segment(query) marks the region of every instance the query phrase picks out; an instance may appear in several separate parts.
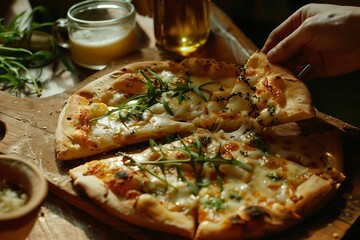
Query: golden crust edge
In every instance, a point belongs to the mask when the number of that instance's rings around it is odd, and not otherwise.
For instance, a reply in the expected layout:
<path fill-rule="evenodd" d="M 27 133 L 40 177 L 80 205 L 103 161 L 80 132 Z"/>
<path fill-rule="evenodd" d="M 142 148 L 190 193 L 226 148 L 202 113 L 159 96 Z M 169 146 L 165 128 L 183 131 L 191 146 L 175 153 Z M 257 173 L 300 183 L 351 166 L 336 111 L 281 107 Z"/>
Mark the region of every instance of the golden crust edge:
<path fill-rule="evenodd" d="M 163 206 L 152 196 L 148 194 L 140 195 L 138 199 L 124 200 L 120 200 L 112 191 L 107 189 L 103 182 L 95 176 L 84 176 L 83 174 L 87 169 L 87 165 L 82 165 L 69 171 L 69 175 L 74 180 L 74 185 L 84 192 L 94 202 L 104 210 L 129 223 L 156 231 L 167 232 L 190 238 L 192 238 L 194 234 L 196 221 L 193 216 L 183 214 L 179 212 L 171 212 Z M 154 212 L 161 213 L 155 216 Z M 147 208 L 151 204 L 152 209 Z"/>
<path fill-rule="evenodd" d="M 279 123 L 289 122 L 307 119 L 315 116 L 316 114 L 315 110 L 312 105 L 311 94 L 306 85 L 306 84 L 299 79 L 289 70 L 277 64 L 270 62 L 267 58 L 265 53 L 259 52 L 255 52 L 249 59 L 246 65 L 250 64 L 249 65 L 256 69 L 257 67 L 264 68 L 268 65 L 271 69 L 271 74 L 267 77 L 271 77 L 273 78 L 279 76 L 282 78 L 285 85 L 285 95 L 287 100 L 286 105 L 286 109 L 289 111 L 284 121 L 279 121 Z"/>

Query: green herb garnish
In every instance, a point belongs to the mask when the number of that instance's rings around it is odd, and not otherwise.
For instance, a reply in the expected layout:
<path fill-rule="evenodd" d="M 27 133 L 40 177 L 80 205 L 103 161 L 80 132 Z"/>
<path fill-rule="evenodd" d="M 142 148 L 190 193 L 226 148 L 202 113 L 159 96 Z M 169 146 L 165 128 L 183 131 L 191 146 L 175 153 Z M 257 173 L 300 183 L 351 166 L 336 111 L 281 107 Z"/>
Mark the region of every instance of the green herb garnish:
<path fill-rule="evenodd" d="M 236 192 L 230 192 L 229 194 L 229 198 L 233 200 L 238 201 L 238 202 L 242 200 L 242 197 Z"/>
<path fill-rule="evenodd" d="M 285 179 L 279 175 L 278 174 L 274 172 L 274 173 L 267 174 L 266 177 L 267 177 L 273 181 L 281 181 Z"/>
<path fill-rule="evenodd" d="M 244 65 L 241 69 L 241 72 L 239 76 L 238 75 L 238 79 L 239 79 L 247 85 L 252 91 L 256 91 L 256 87 L 255 86 L 251 86 L 249 81 L 250 80 L 246 78 L 246 71 L 247 69 Z"/>
<path fill-rule="evenodd" d="M 209 184 L 210 182 L 201 178 L 201 174 L 204 164 L 210 164 L 214 167 L 217 174 L 217 180 L 221 190 L 223 185 L 222 178 L 218 167 L 222 164 L 228 164 L 240 167 L 247 171 L 253 171 L 253 167 L 247 164 L 242 162 L 235 159 L 224 159 L 219 152 L 214 157 L 206 156 L 202 149 L 204 147 L 209 143 L 209 139 L 205 138 L 203 139 L 196 139 L 193 144 L 186 145 L 181 139 L 182 146 L 176 149 L 184 152 L 187 158 L 181 159 L 167 159 L 166 154 L 160 144 L 156 144 L 155 140 L 150 140 L 150 146 L 155 153 L 159 154 L 159 156 L 156 160 L 150 161 L 143 161 L 140 163 L 136 163 L 135 160 L 130 161 L 132 165 L 141 166 L 140 169 L 146 171 L 155 176 L 156 174 L 147 168 L 146 169 L 146 165 L 154 165 L 160 167 L 162 170 L 165 177 L 164 168 L 168 166 L 172 166 L 176 168 L 178 172 L 179 179 L 187 183 L 187 185 L 192 187 L 192 191 L 196 191 L 193 189 L 198 189 Z M 193 170 L 197 187 L 192 186 L 191 182 L 188 182 L 182 173 L 182 164 L 189 164 Z M 160 180 L 166 182 L 166 179 L 163 179 L 157 176 Z M 192 193 L 197 194 L 197 191 Z"/>
<path fill-rule="evenodd" d="M 192 85 L 190 78 L 185 76 L 184 83 L 178 82 L 174 83 L 170 81 L 176 76 L 170 75 L 164 80 L 158 75 L 147 67 L 145 70 L 141 70 L 140 73 L 146 80 L 145 84 L 146 92 L 134 95 L 123 102 L 115 108 L 111 110 L 102 117 L 109 116 L 118 111 L 118 118 L 125 126 L 127 121 L 132 119 L 141 120 L 144 112 L 147 111 L 151 111 L 150 108 L 157 103 L 161 103 L 168 114 L 173 116 L 174 114 L 173 110 L 169 104 L 168 98 L 177 97 L 179 104 L 185 99 L 188 92 L 194 92 L 202 101 L 208 101 L 203 92 L 208 92 L 202 87 L 213 82 L 209 82 L 198 85 Z"/>
<path fill-rule="evenodd" d="M 267 107 L 268 111 L 270 115 L 270 116 L 274 116 L 276 111 L 276 107 L 273 105 L 268 104 Z"/>
<path fill-rule="evenodd" d="M 261 150 L 261 151 L 265 153 L 270 151 L 270 145 L 259 135 L 253 132 L 250 135 L 251 139 L 250 141 L 251 145 L 252 145 L 257 148 Z"/>
<path fill-rule="evenodd" d="M 206 98 L 202 91 L 206 91 L 209 95 L 211 93 L 201 88 L 204 86 L 210 84 L 212 84 L 212 82 L 208 82 L 198 85 L 193 85 L 191 84 L 191 80 L 188 78 L 187 77 L 185 83 L 175 83 L 175 88 L 172 89 L 173 95 L 178 97 L 178 101 L 181 105 L 181 103 L 184 99 L 187 92 L 195 92 L 197 96 L 199 96 L 204 102 L 208 101 L 208 98 Z"/>
<path fill-rule="evenodd" d="M 4 90 L 17 95 L 23 94 L 28 95 L 35 94 L 40 97 L 43 89 L 43 84 L 40 80 L 41 74 L 41 68 L 47 65 L 57 57 L 65 61 L 65 59 L 60 57 L 60 52 L 51 33 L 53 22 L 37 23 L 32 20 L 36 13 L 42 14 L 46 12 L 45 8 L 41 6 L 36 6 L 27 16 L 25 11 L 16 16 L 10 23 L 9 26 L 5 26 L 4 19 L 0 19 L 0 90 Z M 34 37 L 39 36 L 45 37 L 46 41 L 35 42 Z M 69 64 L 64 62 L 65 66 L 69 66 Z M 37 72 L 32 71 L 35 68 Z"/>
<path fill-rule="evenodd" d="M 203 199 L 201 202 L 202 205 L 206 208 L 210 209 L 214 211 L 217 211 L 221 209 L 224 203 L 225 202 L 221 199 L 216 197 L 211 197 L 208 199 Z"/>

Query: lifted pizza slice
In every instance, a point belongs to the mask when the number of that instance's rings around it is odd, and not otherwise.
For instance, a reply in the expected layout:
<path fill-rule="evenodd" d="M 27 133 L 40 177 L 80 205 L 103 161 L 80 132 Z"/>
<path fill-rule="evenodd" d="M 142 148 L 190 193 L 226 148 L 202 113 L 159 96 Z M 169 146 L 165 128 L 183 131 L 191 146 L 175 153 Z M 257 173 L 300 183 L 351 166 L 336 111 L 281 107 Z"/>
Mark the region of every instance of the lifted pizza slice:
<path fill-rule="evenodd" d="M 228 101 L 226 108 L 222 117 L 226 118 L 230 128 L 235 129 L 245 121 L 249 119 L 253 121 L 255 126 L 261 127 L 275 125 L 307 119 L 315 116 L 315 111 L 313 107 L 310 93 L 304 83 L 295 76 L 288 70 L 276 64 L 269 62 L 265 54 L 257 52 L 250 57 L 244 67 L 235 84 Z"/>

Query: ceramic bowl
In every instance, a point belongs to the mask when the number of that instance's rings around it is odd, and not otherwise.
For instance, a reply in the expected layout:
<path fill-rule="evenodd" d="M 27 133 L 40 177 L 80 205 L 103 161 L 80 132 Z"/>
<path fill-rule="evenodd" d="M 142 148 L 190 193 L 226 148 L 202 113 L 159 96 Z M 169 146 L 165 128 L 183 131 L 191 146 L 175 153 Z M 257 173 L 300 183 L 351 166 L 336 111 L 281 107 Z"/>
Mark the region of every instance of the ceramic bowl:
<path fill-rule="evenodd" d="M 44 201 L 47 195 L 48 189 L 47 181 L 46 180 L 36 165 L 27 160 L 12 156 L 2 155 L 0 153 L 0 181 L 6 181 L 12 184 L 20 187 L 21 191 L 27 195 L 27 200 L 24 205 L 14 210 L 7 212 L 0 212 L 0 239 L 25 239 L 30 232 L 37 218 L 40 208 Z"/>

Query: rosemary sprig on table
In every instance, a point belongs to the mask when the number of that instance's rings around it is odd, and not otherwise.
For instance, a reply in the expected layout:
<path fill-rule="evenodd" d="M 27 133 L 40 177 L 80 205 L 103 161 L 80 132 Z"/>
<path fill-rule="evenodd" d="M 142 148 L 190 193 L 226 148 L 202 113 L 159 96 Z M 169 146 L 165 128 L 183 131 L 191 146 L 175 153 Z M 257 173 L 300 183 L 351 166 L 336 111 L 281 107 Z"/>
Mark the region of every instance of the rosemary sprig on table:
<path fill-rule="evenodd" d="M 173 116 L 174 114 L 167 100 L 166 96 L 177 97 L 179 104 L 184 100 L 187 93 L 194 92 L 198 97 L 204 101 L 208 100 L 203 93 L 203 91 L 208 92 L 202 87 L 213 82 L 209 82 L 198 85 L 193 85 L 189 77 L 185 77 L 184 83 L 179 81 L 175 83 L 170 81 L 176 76 L 170 75 L 164 80 L 158 75 L 150 69 L 148 67 L 144 70 L 139 71 L 146 81 L 145 83 L 146 92 L 134 95 L 124 101 L 115 108 L 107 112 L 103 117 L 109 116 L 118 111 L 118 119 L 125 125 L 129 119 L 141 120 L 142 116 L 145 111 L 151 111 L 150 108 L 157 103 L 161 103 L 167 113 Z"/>
<path fill-rule="evenodd" d="M 137 162 L 130 156 L 126 155 L 128 161 L 126 164 L 136 166 L 154 176 L 167 185 L 175 189 L 177 189 L 166 180 L 165 167 L 171 166 L 176 168 L 179 178 L 183 181 L 187 183 L 187 185 L 196 196 L 198 189 L 209 184 L 209 182 L 204 182 L 201 176 L 204 164 L 210 164 L 214 167 L 217 174 L 217 180 L 221 190 L 223 189 L 223 183 L 219 167 L 223 164 L 227 164 L 237 166 L 247 171 L 253 171 L 253 167 L 247 164 L 233 158 L 231 159 L 226 159 L 222 157 L 219 150 L 215 156 L 207 156 L 207 154 L 203 152 L 203 147 L 208 145 L 208 139 L 204 141 L 196 139 L 193 144 L 186 145 L 184 141 L 180 140 L 182 146 L 175 149 L 184 152 L 187 158 L 183 159 L 167 159 L 166 154 L 161 145 L 156 144 L 154 140 L 150 140 L 150 145 L 154 152 L 159 154 L 159 158 L 152 161 L 147 161 Z M 197 187 L 193 186 L 192 183 L 187 181 L 182 172 L 182 164 L 189 164 L 194 174 Z M 165 178 L 161 177 L 145 166 L 148 165 L 159 166 Z"/>
<path fill-rule="evenodd" d="M 0 90 L 4 90 L 19 95 L 22 93 L 29 95 L 35 94 L 40 97 L 43 89 L 43 84 L 40 80 L 42 68 L 47 65 L 55 59 L 55 57 L 59 57 L 63 62 L 65 66 L 69 67 L 69 65 L 63 57 L 59 55 L 59 51 L 51 32 L 53 22 L 36 23 L 33 20 L 35 14 L 43 14 L 47 11 L 45 7 L 41 6 L 36 6 L 28 15 L 25 11 L 19 14 L 12 20 L 8 26 L 5 26 L 3 17 L 0 20 Z M 33 70 L 34 68 L 38 70 L 35 73 Z"/>

